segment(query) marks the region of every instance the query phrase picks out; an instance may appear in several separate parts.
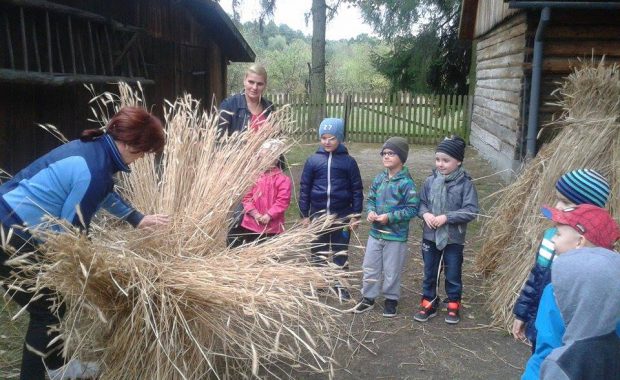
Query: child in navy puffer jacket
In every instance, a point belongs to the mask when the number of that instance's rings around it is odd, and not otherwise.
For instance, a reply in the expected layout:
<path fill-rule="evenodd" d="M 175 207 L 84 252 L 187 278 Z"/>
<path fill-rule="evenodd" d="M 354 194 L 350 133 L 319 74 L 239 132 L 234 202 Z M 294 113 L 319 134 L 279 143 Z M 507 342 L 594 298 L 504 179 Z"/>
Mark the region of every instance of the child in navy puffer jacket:
<path fill-rule="evenodd" d="M 363 209 L 363 185 L 358 165 L 354 158 L 349 155 L 344 143 L 344 120 L 335 118 L 327 118 L 322 121 L 319 128 L 320 147 L 313 155 L 308 158 L 304 166 L 300 184 L 299 207 L 304 224 L 308 224 L 311 218 L 325 214 L 334 215 L 345 220 L 337 229 L 320 235 L 316 243 L 311 250 L 312 262 L 318 265 L 325 265 L 327 256 L 330 252 L 334 253 L 332 262 L 346 270 L 347 266 L 349 237 L 348 228 L 354 229 L 359 222 L 359 216 Z M 343 288 L 337 288 L 339 295 L 342 299 L 349 299 L 349 293 Z"/>

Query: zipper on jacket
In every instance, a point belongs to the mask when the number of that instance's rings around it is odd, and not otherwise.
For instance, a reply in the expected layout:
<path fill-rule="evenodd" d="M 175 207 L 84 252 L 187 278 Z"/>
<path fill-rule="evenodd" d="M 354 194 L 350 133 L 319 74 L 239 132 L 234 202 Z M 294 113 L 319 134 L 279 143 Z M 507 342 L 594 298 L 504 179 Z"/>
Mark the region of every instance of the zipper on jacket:
<path fill-rule="evenodd" d="M 330 210 L 331 196 L 330 198 L 331 192 L 331 170 L 332 152 L 329 153 L 328 161 L 327 184 L 327 197 L 326 210 L 326 214 L 328 215 L 330 214 Z"/>

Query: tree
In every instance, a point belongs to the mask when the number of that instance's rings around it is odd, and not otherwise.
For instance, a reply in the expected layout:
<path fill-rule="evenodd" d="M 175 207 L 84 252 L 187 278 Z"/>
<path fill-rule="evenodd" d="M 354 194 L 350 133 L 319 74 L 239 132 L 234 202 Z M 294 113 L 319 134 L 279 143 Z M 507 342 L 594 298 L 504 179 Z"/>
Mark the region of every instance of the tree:
<path fill-rule="evenodd" d="M 378 34 L 392 42 L 392 50 L 387 54 L 376 54 L 374 61 L 378 70 L 390 79 L 391 91 L 405 90 L 414 91 L 423 91 L 429 89 L 436 92 L 455 94 L 467 94 L 466 81 L 470 57 L 470 45 L 458 40 L 458 21 L 460 0 L 357 0 L 358 4 L 366 21 L 370 23 Z"/>
<path fill-rule="evenodd" d="M 343 0 L 335 0 L 335 3 L 328 7 L 325 0 L 312 0 L 311 14 L 313 27 L 312 42 L 312 55 L 310 69 L 310 103 L 311 103 L 309 119 L 310 126 L 317 126 L 325 115 L 325 43 L 326 21 L 334 15 L 338 7 Z M 259 17 L 259 24 L 262 26 L 265 20 L 272 17 L 274 13 L 276 5 L 276 0 L 261 0 L 260 3 L 263 11 Z M 233 0 L 233 10 L 234 16 L 238 21 L 239 17 L 237 10 L 244 0 Z"/>

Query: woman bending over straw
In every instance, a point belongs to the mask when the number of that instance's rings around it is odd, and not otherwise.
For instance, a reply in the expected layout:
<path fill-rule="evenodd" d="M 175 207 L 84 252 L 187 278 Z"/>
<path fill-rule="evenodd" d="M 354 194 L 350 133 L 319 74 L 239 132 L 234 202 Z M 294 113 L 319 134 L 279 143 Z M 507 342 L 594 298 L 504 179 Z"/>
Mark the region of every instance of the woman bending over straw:
<path fill-rule="evenodd" d="M 42 156 L 23 169 L 9 181 L 0 186 L 0 217 L 3 246 L 0 250 L 0 279 L 11 298 L 29 312 L 30 320 L 26 335 L 22 358 L 20 379 L 36 380 L 45 378 L 46 369 L 51 379 L 95 376 L 96 369 L 74 361 L 66 364 L 61 354 L 61 342 L 53 328 L 60 320 L 51 310 L 55 302 L 53 292 L 46 288 L 38 298 L 33 293 L 9 287 L 5 280 L 11 276 L 11 268 L 7 262 L 11 253 L 21 254 L 36 251 L 38 242 L 33 239 L 30 229 L 45 228 L 60 229 L 58 225 L 43 224 L 47 216 L 66 221 L 87 232 L 92 216 L 101 207 L 137 228 L 152 227 L 168 223 L 167 215 L 143 215 L 128 204 L 114 191 L 113 175 L 120 171 L 130 172 L 129 165 L 147 153 L 161 152 L 165 144 L 165 135 L 161 121 L 142 108 L 134 107 L 125 107 L 112 117 L 105 129 L 91 129 L 83 131 L 80 138 L 63 145 Z M 58 308 L 58 315 L 62 318 L 64 307 Z"/>

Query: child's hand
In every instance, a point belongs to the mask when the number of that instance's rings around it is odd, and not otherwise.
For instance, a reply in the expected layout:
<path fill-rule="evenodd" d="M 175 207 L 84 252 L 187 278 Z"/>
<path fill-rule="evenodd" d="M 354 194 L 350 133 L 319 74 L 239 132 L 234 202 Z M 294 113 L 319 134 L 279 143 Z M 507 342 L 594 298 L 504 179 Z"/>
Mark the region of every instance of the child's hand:
<path fill-rule="evenodd" d="M 445 215 L 440 215 L 436 217 L 435 218 L 435 228 L 438 228 L 442 226 L 447 223 L 447 216 Z"/>
<path fill-rule="evenodd" d="M 309 226 L 310 222 L 310 218 L 302 218 L 300 221 L 301 225 L 305 227 Z"/>
<path fill-rule="evenodd" d="M 356 230 L 360 223 L 360 218 L 351 218 L 349 224 L 349 228 L 352 230 Z"/>
<path fill-rule="evenodd" d="M 377 216 L 376 215 L 375 221 L 381 223 L 379 224 L 385 225 L 389 222 L 388 215 L 386 214 L 382 214 Z"/>
<path fill-rule="evenodd" d="M 373 211 L 370 211 L 367 216 L 367 221 L 372 223 L 372 222 L 376 221 L 377 213 Z"/>
<path fill-rule="evenodd" d="M 271 219 L 270 215 L 266 213 L 264 214 L 262 214 L 257 220 L 260 224 L 264 224 L 265 225 L 269 223 Z"/>
<path fill-rule="evenodd" d="M 525 340 L 526 338 L 525 333 L 524 335 L 525 327 L 525 323 L 519 319 L 515 319 L 513 323 L 512 329 L 512 333 L 515 339 L 521 340 Z"/>
<path fill-rule="evenodd" d="M 435 217 L 432 213 L 428 213 L 428 212 L 424 214 L 423 213 L 423 218 L 428 227 L 432 229 L 435 229 Z"/>

